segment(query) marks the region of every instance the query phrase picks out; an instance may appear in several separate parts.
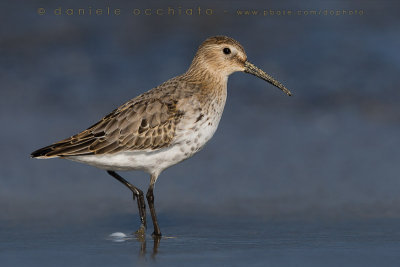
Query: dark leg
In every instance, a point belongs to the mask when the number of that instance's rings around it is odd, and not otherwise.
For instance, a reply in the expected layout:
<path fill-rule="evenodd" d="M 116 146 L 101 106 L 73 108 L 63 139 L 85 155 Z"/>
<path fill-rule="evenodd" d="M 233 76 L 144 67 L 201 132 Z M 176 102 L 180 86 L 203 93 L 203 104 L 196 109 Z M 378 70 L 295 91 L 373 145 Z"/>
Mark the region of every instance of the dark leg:
<path fill-rule="evenodd" d="M 141 223 L 141 226 L 137 233 L 140 234 L 144 234 L 147 226 L 146 223 L 146 210 L 143 192 L 139 189 L 131 184 L 115 172 L 113 171 L 107 171 L 108 173 L 109 174 L 126 186 L 132 191 L 134 200 L 136 196 L 138 206 Z"/>
<path fill-rule="evenodd" d="M 161 237 L 161 234 L 160 229 L 158 224 L 155 210 L 154 205 L 154 199 L 153 190 L 154 184 L 151 183 L 149 187 L 146 195 L 150 210 L 154 228 L 154 231 L 152 235 L 155 237 Z"/>

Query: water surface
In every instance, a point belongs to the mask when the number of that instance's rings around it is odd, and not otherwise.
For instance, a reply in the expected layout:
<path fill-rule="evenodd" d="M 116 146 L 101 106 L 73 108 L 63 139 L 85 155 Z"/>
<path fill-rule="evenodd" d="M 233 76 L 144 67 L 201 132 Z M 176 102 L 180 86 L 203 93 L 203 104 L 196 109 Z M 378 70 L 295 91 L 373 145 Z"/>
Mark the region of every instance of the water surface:
<path fill-rule="evenodd" d="M 400 229 L 398 220 L 375 220 L 326 222 L 306 221 L 299 222 L 289 221 L 258 221 L 254 217 L 248 222 L 238 218 L 187 218 L 168 216 L 161 216 L 162 229 L 165 235 L 158 244 L 148 234 L 145 241 L 138 239 L 131 235 L 125 241 L 108 237 L 113 232 L 123 232 L 129 235 L 133 231 L 129 221 L 132 216 L 124 216 L 119 217 L 119 223 L 113 225 L 110 218 L 101 221 L 60 225 L 55 222 L 46 226 L 23 226 L 2 228 L 0 233 L 3 241 L 0 245 L 0 255 L 3 266 L 148 266 L 208 266 L 212 265 L 225 266 L 398 266 L 400 262 Z"/>

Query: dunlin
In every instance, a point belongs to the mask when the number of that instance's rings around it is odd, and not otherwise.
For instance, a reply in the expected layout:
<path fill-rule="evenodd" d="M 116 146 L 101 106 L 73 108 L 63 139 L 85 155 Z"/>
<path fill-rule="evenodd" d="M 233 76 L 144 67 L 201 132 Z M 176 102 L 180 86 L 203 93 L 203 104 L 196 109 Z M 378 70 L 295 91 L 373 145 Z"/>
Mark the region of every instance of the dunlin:
<path fill-rule="evenodd" d="M 146 227 L 146 210 L 143 192 L 115 172 L 119 171 L 142 170 L 150 174 L 150 184 L 146 195 L 154 227 L 153 236 L 161 236 L 154 206 L 154 185 L 163 170 L 192 156 L 203 148 L 216 131 L 223 111 L 227 95 L 227 86 L 228 76 L 235 72 L 240 71 L 254 75 L 274 85 L 290 96 L 290 91 L 279 82 L 249 62 L 242 46 L 234 39 L 224 36 L 215 36 L 207 39 L 200 46 L 187 72 L 171 79 L 152 89 L 130 100 L 110 113 L 88 129 L 61 141 L 35 151 L 30 156 L 34 158 L 53 158 L 58 157 L 88 164 L 105 170 L 112 176 L 129 188 L 133 193 L 133 198 L 137 200 L 141 223 L 140 228 L 136 233 L 144 235 Z"/>

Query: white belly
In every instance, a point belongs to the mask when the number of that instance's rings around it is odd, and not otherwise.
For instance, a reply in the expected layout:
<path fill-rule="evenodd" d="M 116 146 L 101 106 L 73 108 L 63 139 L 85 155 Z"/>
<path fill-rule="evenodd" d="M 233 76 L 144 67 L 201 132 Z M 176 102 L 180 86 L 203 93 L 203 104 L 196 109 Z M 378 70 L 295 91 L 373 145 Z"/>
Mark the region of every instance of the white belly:
<path fill-rule="evenodd" d="M 163 170 L 185 159 L 183 154 L 177 145 L 172 147 L 165 148 L 154 151 L 133 151 L 121 152 L 113 154 L 91 155 L 67 157 L 67 159 L 88 164 L 102 169 L 118 171 L 141 170 L 150 173 L 159 173 Z"/>

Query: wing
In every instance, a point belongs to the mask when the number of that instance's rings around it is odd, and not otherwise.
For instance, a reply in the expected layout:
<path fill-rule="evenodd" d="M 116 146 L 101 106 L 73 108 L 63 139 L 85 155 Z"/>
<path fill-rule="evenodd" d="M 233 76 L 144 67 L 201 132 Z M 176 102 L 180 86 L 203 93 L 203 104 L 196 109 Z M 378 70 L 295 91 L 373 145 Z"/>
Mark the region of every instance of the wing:
<path fill-rule="evenodd" d="M 33 152 L 30 156 L 45 158 L 61 156 L 93 155 L 93 154 L 116 153 L 121 151 L 144 150 L 154 150 L 169 146 L 174 138 L 176 126 L 183 114 L 177 108 L 177 101 L 166 95 L 164 98 L 156 97 L 152 94 L 145 94 L 133 99 L 112 112 L 97 123 L 80 133 L 61 141 Z"/>

